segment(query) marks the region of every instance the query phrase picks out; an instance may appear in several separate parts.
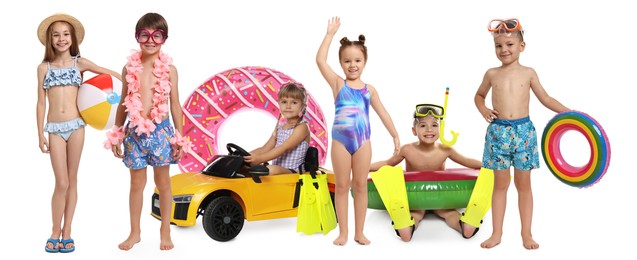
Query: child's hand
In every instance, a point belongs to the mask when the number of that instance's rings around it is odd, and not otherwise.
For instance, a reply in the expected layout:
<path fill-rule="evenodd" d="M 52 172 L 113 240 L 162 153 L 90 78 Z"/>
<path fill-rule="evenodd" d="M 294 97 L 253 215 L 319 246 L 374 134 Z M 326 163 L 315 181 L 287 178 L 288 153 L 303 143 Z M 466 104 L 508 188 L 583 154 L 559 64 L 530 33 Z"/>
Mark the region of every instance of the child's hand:
<path fill-rule="evenodd" d="M 244 160 L 251 165 L 257 165 L 263 162 L 261 155 L 257 154 L 251 154 L 253 155 L 245 156 L 244 155 Z"/>
<path fill-rule="evenodd" d="M 172 149 L 172 154 L 173 160 L 178 161 L 180 160 L 183 154 L 183 150 L 181 146 L 177 144 L 173 144 L 171 145 Z"/>
<path fill-rule="evenodd" d="M 336 16 L 334 17 L 333 17 L 328 21 L 328 25 L 327 34 L 329 34 L 333 35 L 336 33 L 340 26 L 340 17 Z"/>
<path fill-rule="evenodd" d="M 111 149 L 113 153 L 113 155 L 117 158 L 123 159 L 124 158 L 124 154 L 123 153 L 120 145 L 112 145 Z"/>
<path fill-rule="evenodd" d="M 487 108 L 480 111 L 483 117 L 486 121 L 490 123 L 494 120 L 497 119 L 497 115 L 499 114 L 496 110 L 492 110 Z"/>
<path fill-rule="evenodd" d="M 44 153 L 50 153 L 48 140 L 44 137 L 41 137 L 39 141 L 39 146 L 43 154 Z"/>

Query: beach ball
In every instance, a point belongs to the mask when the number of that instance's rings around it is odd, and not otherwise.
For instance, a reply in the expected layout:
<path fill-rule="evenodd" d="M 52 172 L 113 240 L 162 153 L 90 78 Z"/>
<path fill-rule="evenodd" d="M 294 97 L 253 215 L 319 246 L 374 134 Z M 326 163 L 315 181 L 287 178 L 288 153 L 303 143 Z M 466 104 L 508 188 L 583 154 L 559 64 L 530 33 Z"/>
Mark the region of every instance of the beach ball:
<path fill-rule="evenodd" d="M 77 103 L 81 115 L 85 122 L 92 127 L 98 130 L 110 129 L 114 125 L 117 109 L 121 99 L 122 83 L 119 79 L 109 74 L 100 74 L 83 82 L 79 89 Z"/>

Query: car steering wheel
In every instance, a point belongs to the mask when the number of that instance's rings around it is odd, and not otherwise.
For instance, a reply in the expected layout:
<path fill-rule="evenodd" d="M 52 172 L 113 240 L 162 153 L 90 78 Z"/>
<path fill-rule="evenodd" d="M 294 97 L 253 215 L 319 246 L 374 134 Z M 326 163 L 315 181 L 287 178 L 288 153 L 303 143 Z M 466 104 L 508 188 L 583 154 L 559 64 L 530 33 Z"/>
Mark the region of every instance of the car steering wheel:
<path fill-rule="evenodd" d="M 244 149 L 235 144 L 231 143 L 228 143 L 226 146 L 230 156 L 231 155 L 248 156 L 252 155 Z"/>

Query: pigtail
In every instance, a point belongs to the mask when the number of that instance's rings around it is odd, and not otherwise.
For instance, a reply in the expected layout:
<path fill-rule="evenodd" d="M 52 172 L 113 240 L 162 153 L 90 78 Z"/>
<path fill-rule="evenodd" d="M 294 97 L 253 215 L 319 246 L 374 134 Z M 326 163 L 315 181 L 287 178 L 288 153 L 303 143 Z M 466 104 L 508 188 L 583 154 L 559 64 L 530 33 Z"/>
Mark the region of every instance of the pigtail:
<path fill-rule="evenodd" d="M 362 34 L 360 34 L 358 38 L 358 42 L 359 41 L 361 45 L 365 45 L 365 40 L 366 40 L 364 35 Z"/>
<path fill-rule="evenodd" d="M 343 45 L 347 45 L 351 44 L 350 40 L 346 37 L 344 37 L 340 40 L 340 44 Z"/>

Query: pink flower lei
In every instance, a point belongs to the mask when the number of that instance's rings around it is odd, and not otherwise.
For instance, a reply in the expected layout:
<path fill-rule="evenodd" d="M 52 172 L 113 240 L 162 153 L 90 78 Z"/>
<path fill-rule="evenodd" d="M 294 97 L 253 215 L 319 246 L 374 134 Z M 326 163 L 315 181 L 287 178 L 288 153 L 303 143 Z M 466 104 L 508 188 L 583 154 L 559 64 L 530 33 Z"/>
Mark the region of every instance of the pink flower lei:
<path fill-rule="evenodd" d="M 134 51 L 128 58 L 128 62 L 126 66 L 127 73 L 126 80 L 128 84 L 128 90 L 127 95 L 123 103 L 128 113 L 131 127 L 137 127 L 135 131 L 137 135 L 145 134 L 149 134 L 154 131 L 156 127 L 155 123 L 160 123 L 164 117 L 168 112 L 169 107 L 166 101 L 169 97 L 171 86 L 169 79 L 170 71 L 170 66 L 173 60 L 168 56 L 160 52 L 159 58 L 154 61 L 153 73 L 158 80 L 154 87 L 153 106 L 150 113 L 151 119 L 147 119 L 141 116 L 141 111 L 143 111 L 139 90 L 141 86 L 139 76 L 143 67 L 141 61 L 141 51 Z M 107 149 L 110 149 L 112 145 L 120 145 L 124 137 L 124 131 L 123 126 L 113 126 L 111 130 L 106 133 L 107 139 L 103 146 Z M 170 143 L 182 147 L 186 152 L 189 151 L 192 145 L 188 139 L 182 136 L 179 132 L 175 131 L 175 135 L 171 138 Z"/>
<path fill-rule="evenodd" d="M 126 66 L 127 73 L 126 80 L 128 84 L 128 92 L 123 104 L 127 109 L 131 126 L 136 128 L 135 132 L 139 135 L 144 134 L 149 134 L 155 130 L 157 124 L 161 122 L 168 112 L 169 107 L 166 101 L 168 99 L 171 88 L 171 85 L 169 80 L 170 66 L 172 63 L 172 59 L 166 55 L 160 52 L 159 58 L 154 61 L 153 73 L 157 79 L 154 89 L 153 104 L 150 115 L 151 119 L 147 119 L 141 116 L 141 111 L 143 111 L 139 90 L 141 87 L 139 76 L 143 67 L 141 61 L 141 51 L 133 51 L 132 55 L 128 57 L 128 62 Z"/>

